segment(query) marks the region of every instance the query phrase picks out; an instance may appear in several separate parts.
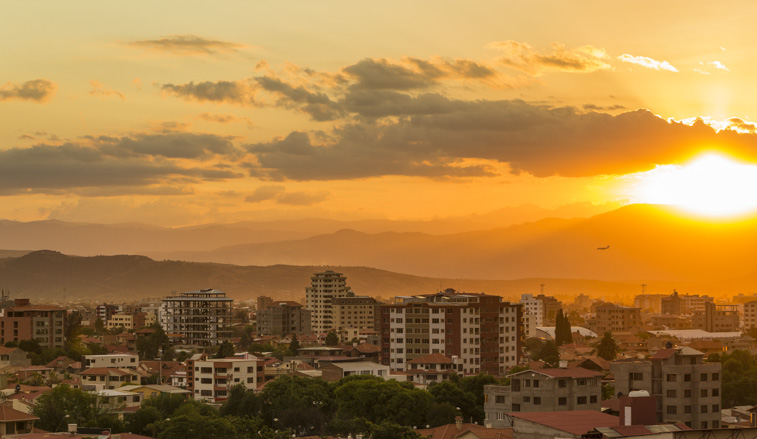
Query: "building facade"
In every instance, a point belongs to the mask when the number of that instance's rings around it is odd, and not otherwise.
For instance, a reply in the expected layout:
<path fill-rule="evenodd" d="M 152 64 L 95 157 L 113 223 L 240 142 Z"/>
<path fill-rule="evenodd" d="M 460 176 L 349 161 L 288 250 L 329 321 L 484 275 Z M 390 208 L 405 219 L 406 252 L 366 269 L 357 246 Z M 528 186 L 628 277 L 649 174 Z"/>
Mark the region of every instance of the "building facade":
<path fill-rule="evenodd" d="M 522 321 L 522 305 L 503 302 L 500 296 L 481 294 L 465 294 L 449 289 L 436 294 L 401 297 L 395 298 L 395 303 L 382 306 L 381 334 L 382 364 L 389 365 L 392 370 L 402 371 L 410 369 L 409 362 L 415 358 L 431 354 L 442 354 L 456 358 L 458 373 L 486 373 L 494 375 L 503 374 L 510 367 L 517 365 L 520 360 L 523 346 L 524 332 Z"/>
<path fill-rule="evenodd" d="M 212 359 L 203 354 L 193 357 L 187 361 L 187 388 L 191 393 L 194 399 L 212 402 L 219 402 L 227 399 L 232 387 L 241 384 L 248 390 L 253 390 L 264 382 L 263 360 L 248 354 L 246 358 L 234 358 Z"/>
<path fill-rule="evenodd" d="M 65 326 L 67 311 L 62 307 L 43 305 L 31 305 L 28 299 L 15 299 L 15 305 L 4 310 L 4 316 L 0 318 L 0 343 L 4 344 L 11 341 L 17 342 L 23 340 L 36 340 L 43 349 L 63 348 L 65 343 Z"/>
<path fill-rule="evenodd" d="M 757 301 L 750 301 L 743 304 L 743 326 L 744 330 L 749 330 L 757 327 Z"/>
<path fill-rule="evenodd" d="M 166 333 L 178 334 L 177 344 L 205 346 L 221 344 L 225 340 L 231 337 L 232 305 L 233 299 L 227 298 L 225 293 L 212 288 L 184 293 L 180 295 L 163 299 L 161 324 Z"/>
<path fill-rule="evenodd" d="M 311 321 L 313 331 L 317 333 L 325 332 L 336 328 L 334 320 L 332 302 L 334 298 L 346 297 L 352 294 L 351 289 L 346 284 L 346 277 L 339 273 L 329 270 L 321 273 L 317 273 L 311 277 L 311 286 L 306 288 L 306 309 L 312 311 Z"/>
<path fill-rule="evenodd" d="M 720 427 L 721 382 L 720 378 L 721 368 L 720 363 L 704 363 L 704 353 L 688 347 L 660 349 L 650 360 L 619 361 L 611 363 L 610 368 L 615 377 L 615 391 L 624 396 L 635 390 L 644 390 L 657 399 L 657 422 L 681 422 L 692 428 L 716 428 Z"/>
<path fill-rule="evenodd" d="M 589 328 L 596 333 L 601 335 L 607 332 L 621 332 L 630 330 L 642 326 L 640 308 L 620 306 L 608 303 L 604 303 L 595 307 L 595 317 L 588 323 Z"/>
<path fill-rule="evenodd" d="M 485 397 L 484 407 L 486 425 L 490 425 L 495 428 L 507 427 L 504 414 L 512 412 L 548 412 L 586 410 L 601 410 L 601 373 L 578 367 L 571 367 L 522 371 L 508 376 L 510 380 L 510 386 L 484 385 Z"/>
<path fill-rule="evenodd" d="M 332 299 L 333 320 L 334 324 L 337 329 L 346 329 L 350 328 L 375 330 L 379 328 L 380 324 L 380 304 L 376 299 L 366 296 L 346 296 Z"/>
<path fill-rule="evenodd" d="M 263 335 L 288 335 L 286 334 L 309 335 L 312 333 L 311 318 L 311 311 L 303 309 L 303 305 L 292 301 L 280 301 L 267 305 L 266 309 L 256 311 L 257 328 L 258 334 Z"/>
<path fill-rule="evenodd" d="M 717 305 L 711 302 L 706 302 L 704 305 L 704 311 L 699 311 L 695 312 L 692 318 L 692 328 L 697 329 L 701 329 L 710 332 L 736 332 L 740 329 L 739 305 Z"/>

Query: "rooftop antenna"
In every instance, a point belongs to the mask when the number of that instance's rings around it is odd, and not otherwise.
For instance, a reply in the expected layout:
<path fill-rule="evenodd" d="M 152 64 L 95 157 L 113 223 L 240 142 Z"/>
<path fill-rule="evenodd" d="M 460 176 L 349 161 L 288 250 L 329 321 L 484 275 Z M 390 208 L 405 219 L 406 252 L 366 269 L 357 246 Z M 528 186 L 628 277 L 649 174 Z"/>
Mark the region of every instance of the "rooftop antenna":
<path fill-rule="evenodd" d="M 545 284 L 543 283 L 541 284 L 540 285 L 540 294 L 544 295 L 544 290 Z"/>
<path fill-rule="evenodd" d="M 642 290 L 642 294 L 646 294 L 646 290 L 647 284 L 641 284 Z"/>

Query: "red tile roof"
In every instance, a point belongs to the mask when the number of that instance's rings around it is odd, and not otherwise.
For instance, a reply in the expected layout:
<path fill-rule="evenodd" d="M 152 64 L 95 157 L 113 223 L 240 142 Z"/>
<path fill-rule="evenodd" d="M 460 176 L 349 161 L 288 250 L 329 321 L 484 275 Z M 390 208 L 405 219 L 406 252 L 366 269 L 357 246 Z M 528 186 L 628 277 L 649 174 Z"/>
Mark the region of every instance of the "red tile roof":
<path fill-rule="evenodd" d="M 467 437 L 466 434 L 470 432 L 480 439 L 512 439 L 514 436 L 512 428 L 487 428 L 483 426 L 474 424 L 465 423 L 460 425 L 460 430 L 456 424 L 449 424 L 429 429 L 418 429 L 417 433 L 426 438 L 433 439 L 452 439 L 460 437 Z"/>
<path fill-rule="evenodd" d="M 14 409 L 3 405 L 4 406 L 0 406 L 0 422 L 10 422 L 21 421 L 34 420 L 38 420 L 41 418 L 19 411 Z"/>
<path fill-rule="evenodd" d="M 509 416 L 549 427 L 577 435 L 582 435 L 592 430 L 597 427 L 613 427 L 619 425 L 619 418 L 593 410 L 581 410 L 577 411 L 545 412 L 522 412 L 508 413 Z"/>
<path fill-rule="evenodd" d="M 677 351 L 677 349 L 673 348 L 669 348 L 667 349 L 661 349 L 656 352 L 654 356 L 651 357 L 654 359 L 666 359 L 672 357 Z"/>

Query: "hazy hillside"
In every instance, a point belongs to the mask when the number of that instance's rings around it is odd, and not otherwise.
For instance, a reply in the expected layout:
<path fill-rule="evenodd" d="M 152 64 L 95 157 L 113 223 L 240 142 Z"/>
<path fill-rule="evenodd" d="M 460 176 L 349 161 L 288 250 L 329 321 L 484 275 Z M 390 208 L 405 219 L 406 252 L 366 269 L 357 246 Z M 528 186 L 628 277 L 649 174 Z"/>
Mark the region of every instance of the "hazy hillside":
<path fill-rule="evenodd" d="M 255 298 L 259 295 L 268 295 L 280 300 L 301 300 L 313 273 L 332 268 L 348 276 L 348 283 L 356 293 L 387 298 L 399 295 L 430 293 L 446 288 L 454 288 L 462 291 L 498 294 L 510 300 L 517 300 L 524 292 L 539 293 L 540 284 L 544 284 L 547 292 L 570 301 L 581 292 L 611 300 L 628 299 L 640 291 L 637 283 L 619 283 L 584 280 L 538 279 L 526 279 L 506 281 L 427 278 L 362 267 L 287 266 L 281 265 L 265 267 L 251 266 L 243 267 L 230 265 L 168 261 L 154 261 L 144 256 L 109 256 L 85 257 L 69 256 L 50 251 L 37 251 L 21 257 L 0 259 L 0 288 L 10 291 L 12 297 L 28 297 L 38 300 L 61 302 L 78 300 L 91 301 L 119 300 L 124 301 L 146 297 L 158 297 L 203 288 L 218 288 L 238 300 Z M 658 283 L 652 286 L 661 292 L 683 285 Z"/>
<path fill-rule="evenodd" d="M 663 281 L 713 283 L 731 279 L 740 288 L 751 288 L 755 270 L 751 255 L 752 249 L 757 248 L 757 219 L 728 223 L 706 223 L 685 219 L 664 208 L 652 206 L 632 205 L 587 219 L 550 219 L 502 228 L 446 235 L 434 235 L 418 233 L 390 233 L 370 234 L 349 230 L 299 240 L 232 246 L 208 252 L 178 252 L 149 254 L 155 258 L 261 265 L 278 263 L 296 265 L 359 265 L 424 276 L 493 279 L 547 278 L 596 279 L 608 281 Z M 607 250 L 596 249 L 609 245 Z"/>
<path fill-rule="evenodd" d="M 448 234 L 492 228 L 532 221 L 549 216 L 556 217 L 586 217 L 610 209 L 613 205 L 597 206 L 578 204 L 565 206 L 556 210 L 548 210 L 530 205 L 505 208 L 479 215 L 424 221 L 361 220 L 343 221 L 324 219 L 306 219 L 282 221 L 250 221 L 231 224 L 209 224 L 189 227 L 169 228 L 136 223 L 112 224 L 69 223 L 55 220 L 24 222 L 0 220 L 0 248 L 10 250 L 33 250 L 52 249 L 66 254 L 89 255 L 139 254 L 149 252 L 206 251 L 232 245 L 293 240 L 350 229 L 372 234 L 386 232 L 422 232 L 428 234 Z"/>

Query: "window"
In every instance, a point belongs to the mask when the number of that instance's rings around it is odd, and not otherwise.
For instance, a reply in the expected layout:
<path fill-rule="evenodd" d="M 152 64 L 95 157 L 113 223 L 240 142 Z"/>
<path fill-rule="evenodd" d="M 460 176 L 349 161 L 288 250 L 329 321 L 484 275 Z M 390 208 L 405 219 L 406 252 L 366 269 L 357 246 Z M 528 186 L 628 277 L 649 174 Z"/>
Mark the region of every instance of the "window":
<path fill-rule="evenodd" d="M 540 384 L 540 383 L 538 380 L 534 380 L 533 382 L 533 386 L 534 388 L 538 388 Z"/>
<path fill-rule="evenodd" d="M 666 381 L 669 382 L 676 382 L 677 380 L 677 376 L 674 374 L 667 374 L 666 377 Z"/>
<path fill-rule="evenodd" d="M 708 409 L 707 405 L 702 405 L 700 408 L 700 413 L 707 413 L 707 407 Z"/>
<path fill-rule="evenodd" d="M 536 405 L 541 405 L 541 398 L 539 397 L 534 397 L 533 404 Z"/>
<path fill-rule="evenodd" d="M 691 380 L 691 374 L 684 374 L 684 382 L 690 382 Z"/>
<path fill-rule="evenodd" d="M 686 398 L 690 398 L 691 396 L 691 391 L 690 389 L 686 389 L 685 391 L 684 389 L 684 397 Z"/>
<path fill-rule="evenodd" d="M 591 395 L 590 398 L 590 403 L 592 403 L 593 404 L 598 402 L 598 399 L 596 395 Z"/>
<path fill-rule="evenodd" d="M 525 381 L 524 379 L 524 386 L 527 387 L 531 387 L 531 380 L 526 379 Z"/>
<path fill-rule="evenodd" d="M 713 404 L 712 407 L 712 411 L 713 413 L 717 413 L 720 409 L 719 408 L 719 404 Z"/>
<path fill-rule="evenodd" d="M 498 404 L 504 404 L 505 402 L 505 396 L 503 395 L 499 395 L 495 396 L 495 403 Z"/>
<path fill-rule="evenodd" d="M 558 386 L 561 388 L 565 388 L 567 385 L 567 381 L 562 379 L 560 380 L 558 380 Z"/>
<path fill-rule="evenodd" d="M 713 373 L 712 376 L 712 381 L 718 381 L 719 379 L 719 373 Z"/>
<path fill-rule="evenodd" d="M 629 373 L 629 381 L 634 381 L 634 380 L 638 381 L 643 380 L 643 375 L 642 373 L 638 373 L 632 372 L 633 373 Z"/>
<path fill-rule="evenodd" d="M 567 398 L 565 397 L 562 397 L 558 398 L 558 405 L 567 405 Z"/>
<path fill-rule="evenodd" d="M 511 391 L 518 392 L 520 391 L 520 380 L 518 379 L 512 379 L 511 382 Z"/>
<path fill-rule="evenodd" d="M 692 406 L 685 406 L 684 409 L 684 413 L 686 414 L 690 414 L 692 411 Z"/>
<path fill-rule="evenodd" d="M 528 396 L 524 396 L 523 398 L 523 402 L 528 403 L 532 402 L 531 401 L 531 398 Z"/>
<path fill-rule="evenodd" d="M 577 398 L 577 404 L 582 405 L 587 403 L 587 397 L 585 396 L 581 396 Z"/>
<path fill-rule="evenodd" d="M 666 395 L 670 398 L 676 398 L 677 396 L 677 391 L 675 390 L 667 390 Z"/>
<path fill-rule="evenodd" d="M 703 397 L 707 397 L 708 393 L 707 389 L 701 389 L 700 392 L 700 396 Z"/>
<path fill-rule="evenodd" d="M 700 376 L 700 381 L 707 381 L 708 379 L 708 374 L 706 373 L 701 373 Z"/>
<path fill-rule="evenodd" d="M 669 414 L 677 414 L 677 407 L 675 406 L 667 406 L 666 409 L 666 413 Z"/>
<path fill-rule="evenodd" d="M 520 404 L 513 404 L 512 409 L 513 412 L 519 412 L 520 410 Z"/>
<path fill-rule="evenodd" d="M 712 396 L 714 397 L 718 397 L 719 395 L 719 390 L 721 389 L 715 388 L 713 389 L 712 390 Z"/>

